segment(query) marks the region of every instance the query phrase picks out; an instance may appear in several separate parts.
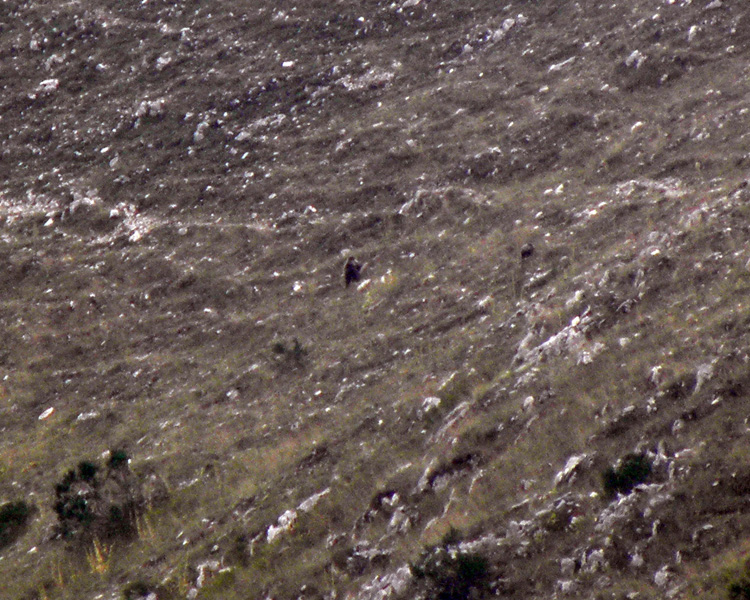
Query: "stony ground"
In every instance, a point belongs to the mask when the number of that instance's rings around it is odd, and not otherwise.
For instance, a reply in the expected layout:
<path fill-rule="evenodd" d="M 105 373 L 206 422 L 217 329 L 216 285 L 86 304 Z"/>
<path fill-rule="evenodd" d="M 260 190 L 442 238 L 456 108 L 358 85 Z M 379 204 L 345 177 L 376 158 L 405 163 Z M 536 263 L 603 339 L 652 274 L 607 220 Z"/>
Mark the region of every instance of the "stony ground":
<path fill-rule="evenodd" d="M 750 598 L 749 542 L 750 232 L 746 171 L 750 162 L 750 8 L 739 0 L 515 1 L 383 0 L 271 2 L 11 1 L 0 5 L 0 278 L 3 294 L 0 304 L 0 504 L 23 501 L 32 509 L 22 524 L 0 528 L 0 579 L 9 599 L 241 599 L 562 598 Z M 109 462 L 102 499 L 128 487 L 138 509 L 129 531 L 116 533 L 87 523 L 65 536 L 55 507 L 65 473 L 83 461 Z M 603 474 L 621 472 L 634 455 L 650 465 L 639 486 L 608 493 Z M 363 262 L 362 281 L 345 289 L 341 270 L 349 254 Z M 112 466 L 113 449 L 128 453 L 127 474 Z"/>

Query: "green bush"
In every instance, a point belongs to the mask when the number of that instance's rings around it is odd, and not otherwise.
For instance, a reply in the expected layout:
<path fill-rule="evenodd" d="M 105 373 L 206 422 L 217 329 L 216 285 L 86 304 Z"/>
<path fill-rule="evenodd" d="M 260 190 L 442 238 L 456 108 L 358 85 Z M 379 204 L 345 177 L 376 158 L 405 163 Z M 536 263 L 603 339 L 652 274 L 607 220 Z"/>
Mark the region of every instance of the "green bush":
<path fill-rule="evenodd" d="M 87 463 L 82 462 L 77 470 L 69 470 L 55 487 L 56 502 L 53 507 L 57 514 L 65 536 L 75 531 L 78 525 L 86 525 L 94 520 L 93 502 L 96 498 L 96 491 L 98 484 L 95 471 L 92 473 Z"/>
<path fill-rule="evenodd" d="M 152 585 L 140 580 L 127 584 L 122 591 L 122 600 L 140 600 L 143 598 L 147 597 L 152 590 Z"/>
<path fill-rule="evenodd" d="M 284 366 L 299 367 L 303 365 L 305 357 L 309 351 L 301 344 L 297 338 L 294 338 L 291 347 L 287 347 L 282 341 L 277 340 L 272 343 L 271 349 L 274 356 L 274 360 L 277 366 Z"/>
<path fill-rule="evenodd" d="M 0 548 L 14 541 L 20 534 L 27 522 L 31 514 L 31 508 L 25 501 L 17 501 L 4 504 L 0 507 Z"/>
<path fill-rule="evenodd" d="M 128 456 L 123 450 L 111 451 L 106 470 L 102 471 L 96 463 L 89 461 L 81 461 L 76 470 L 69 470 L 55 487 L 55 500 L 53 507 L 58 517 L 60 533 L 63 537 L 108 537 L 131 534 L 134 530 L 137 517 L 144 505 L 139 483 L 128 467 Z"/>
<path fill-rule="evenodd" d="M 729 583 L 727 586 L 728 599 L 732 600 L 750 600 L 750 579 L 744 576 L 740 579 Z"/>
<path fill-rule="evenodd" d="M 465 600 L 471 596 L 473 590 L 480 592 L 487 591 L 489 582 L 489 563 L 485 557 L 476 553 L 462 552 L 455 548 L 446 545 L 442 545 L 427 550 L 421 554 L 419 561 L 411 566 L 413 576 L 426 587 L 427 596 L 436 600 Z"/>
<path fill-rule="evenodd" d="M 111 451 L 109 460 L 108 461 L 108 467 L 111 469 L 117 469 L 127 467 L 129 459 L 127 454 L 124 450 L 119 449 Z"/>
<path fill-rule="evenodd" d="M 173 580 L 169 580 L 165 581 L 160 584 L 152 582 L 148 580 L 136 580 L 125 585 L 121 593 L 122 600 L 147 600 L 151 594 L 160 600 L 183 600 L 185 596 L 179 590 L 179 584 Z"/>
<path fill-rule="evenodd" d="M 609 497 L 614 497 L 617 493 L 628 494 L 637 485 L 647 480 L 652 470 L 652 463 L 643 453 L 637 454 L 633 453 L 625 456 L 617 467 L 610 467 L 605 470 L 602 477 L 605 494 Z"/>
<path fill-rule="evenodd" d="M 91 462 L 87 461 L 83 461 L 79 464 L 78 469 L 79 477 L 82 481 L 89 482 L 93 481 L 99 469 L 97 465 Z"/>

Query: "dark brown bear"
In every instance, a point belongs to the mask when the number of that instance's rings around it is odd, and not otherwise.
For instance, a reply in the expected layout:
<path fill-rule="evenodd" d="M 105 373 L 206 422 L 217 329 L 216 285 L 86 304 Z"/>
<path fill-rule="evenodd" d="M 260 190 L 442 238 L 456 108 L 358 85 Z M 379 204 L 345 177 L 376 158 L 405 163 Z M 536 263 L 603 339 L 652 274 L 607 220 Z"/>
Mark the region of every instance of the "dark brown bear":
<path fill-rule="evenodd" d="M 344 271 L 345 284 L 347 288 L 351 282 L 360 280 L 361 264 L 351 255 L 347 260 Z"/>

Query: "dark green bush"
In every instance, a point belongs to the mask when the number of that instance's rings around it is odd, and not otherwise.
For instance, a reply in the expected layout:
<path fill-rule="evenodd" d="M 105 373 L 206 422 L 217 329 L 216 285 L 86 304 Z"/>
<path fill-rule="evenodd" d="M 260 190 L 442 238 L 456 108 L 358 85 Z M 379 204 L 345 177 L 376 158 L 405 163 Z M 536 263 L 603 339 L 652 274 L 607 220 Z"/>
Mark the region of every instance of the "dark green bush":
<path fill-rule="evenodd" d="M 643 453 L 637 454 L 633 453 L 625 456 L 617 467 L 610 467 L 605 470 L 602 477 L 605 494 L 609 497 L 614 497 L 617 493 L 628 494 L 637 485 L 647 480 L 652 470 L 652 463 Z"/>
<path fill-rule="evenodd" d="M 180 594 L 179 589 L 179 585 L 175 581 L 170 581 L 160 584 L 142 580 L 137 580 L 127 584 L 122 590 L 122 600 L 146 600 L 150 594 L 154 594 L 159 600 L 176 600 L 184 598 L 184 594 Z"/>
<path fill-rule="evenodd" d="M 124 450 L 119 449 L 111 451 L 109 460 L 108 461 L 108 467 L 112 469 L 116 469 L 126 467 L 128 463 L 129 459 L 127 454 Z"/>
<path fill-rule="evenodd" d="M 727 586 L 728 599 L 732 600 L 750 600 L 750 579 L 746 576 L 742 576 L 740 579 L 730 582 Z"/>
<path fill-rule="evenodd" d="M 95 519 L 95 503 L 98 497 L 97 489 L 99 485 L 99 481 L 96 475 L 98 469 L 92 462 L 82 461 L 79 465 L 77 470 L 69 470 L 55 487 L 56 500 L 53 506 L 62 527 L 62 534 L 68 535 L 73 533 L 82 527 L 88 526 Z"/>
<path fill-rule="evenodd" d="M 452 526 L 450 526 L 449 530 L 444 534 L 441 540 L 441 545 L 445 547 L 457 544 L 461 542 L 463 538 L 462 534 L 460 530 Z"/>
<path fill-rule="evenodd" d="M 274 355 L 274 360 L 278 366 L 285 366 L 298 367 L 303 365 L 304 358 L 308 354 L 308 350 L 304 348 L 298 339 L 294 337 L 292 347 L 288 347 L 283 342 L 278 340 L 272 343 L 271 349 Z"/>
<path fill-rule="evenodd" d="M 108 537 L 126 535 L 134 531 L 137 517 L 144 506 L 140 485 L 134 475 L 128 468 L 128 456 L 123 450 L 111 451 L 107 469 L 102 471 L 96 463 L 89 461 L 80 461 L 77 470 L 69 470 L 55 487 L 55 500 L 53 507 L 58 517 L 61 535 L 68 538 L 73 537 L 89 538 L 94 537 Z"/>
<path fill-rule="evenodd" d="M 743 581 L 730 583 L 728 587 L 728 595 L 731 600 L 750 600 L 750 581 L 743 580 Z"/>
<path fill-rule="evenodd" d="M 93 481 L 99 469 L 97 465 L 91 462 L 87 461 L 83 461 L 79 463 L 78 470 L 78 476 L 82 481 L 89 482 Z"/>
<path fill-rule="evenodd" d="M 144 581 L 136 581 L 126 585 L 122 592 L 122 596 L 123 600 L 140 600 L 148 596 L 148 595 L 152 590 L 152 586 Z"/>
<path fill-rule="evenodd" d="M 30 506 L 25 501 L 17 501 L 4 504 L 0 507 L 0 547 L 7 545 L 16 539 L 28 521 L 32 511 Z"/>
<path fill-rule="evenodd" d="M 455 548 L 443 545 L 429 549 L 422 553 L 419 560 L 416 564 L 411 565 L 411 571 L 415 578 L 425 586 L 428 597 L 437 600 L 465 600 L 471 596 L 473 590 L 480 592 L 487 591 L 489 582 L 489 563 L 485 557 L 476 553 L 462 552 Z"/>

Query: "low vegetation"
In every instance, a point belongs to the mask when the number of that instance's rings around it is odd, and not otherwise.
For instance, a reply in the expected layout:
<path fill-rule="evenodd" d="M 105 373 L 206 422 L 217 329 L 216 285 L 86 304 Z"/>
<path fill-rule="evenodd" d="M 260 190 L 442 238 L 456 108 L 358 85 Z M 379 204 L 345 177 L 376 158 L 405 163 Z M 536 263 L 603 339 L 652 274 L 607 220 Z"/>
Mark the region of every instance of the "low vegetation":
<path fill-rule="evenodd" d="M 450 544 L 455 533 L 449 532 L 442 544 L 424 550 L 416 563 L 411 565 L 411 571 L 418 583 L 421 593 L 436 600 L 465 600 L 469 598 L 482 597 L 489 593 L 490 576 L 489 561 L 479 553 L 462 551 L 459 545 Z"/>
<path fill-rule="evenodd" d="M 9 0 L 0 9 L 0 284 L 0 558 L 3 600 L 258 600 L 541 599 L 718 600 L 747 596 L 750 480 L 747 399 L 750 388 L 750 188 L 747 178 L 750 119 L 750 3 L 706 0 L 557 1 L 421 0 L 168 2 Z M 360 277 L 346 285 L 346 257 L 362 261 Z"/>
<path fill-rule="evenodd" d="M 0 504 L 0 548 L 13 542 L 18 536 L 22 534 L 23 530 L 31 516 L 33 511 L 32 507 L 22 500 Z"/>
<path fill-rule="evenodd" d="M 604 491 L 608 497 L 612 497 L 618 494 L 627 494 L 631 492 L 635 486 L 646 481 L 651 473 L 652 469 L 652 464 L 648 457 L 642 453 L 637 454 L 629 454 L 622 458 L 616 466 L 607 468 L 604 472 L 602 476 Z"/>
<path fill-rule="evenodd" d="M 93 461 L 81 461 L 76 468 L 69 470 L 55 486 L 55 502 L 53 508 L 58 517 L 59 533 L 65 539 L 84 539 L 88 542 L 120 536 L 129 536 L 135 534 L 138 517 L 145 509 L 145 501 L 137 477 L 129 470 L 127 454 L 121 450 L 111 452 L 105 471 Z M 101 547 L 96 547 L 96 558 L 101 559 Z"/>

